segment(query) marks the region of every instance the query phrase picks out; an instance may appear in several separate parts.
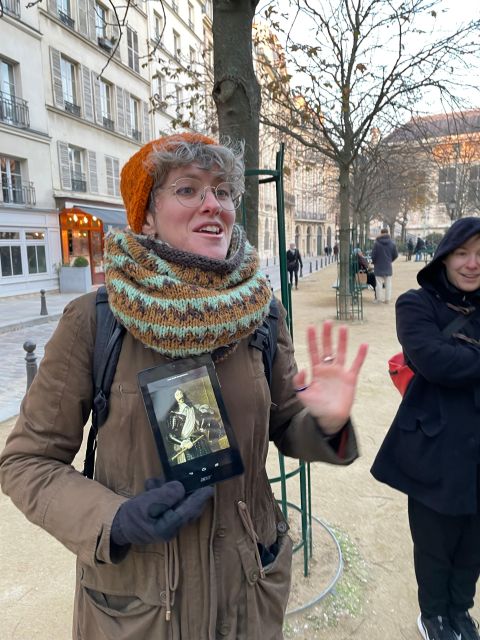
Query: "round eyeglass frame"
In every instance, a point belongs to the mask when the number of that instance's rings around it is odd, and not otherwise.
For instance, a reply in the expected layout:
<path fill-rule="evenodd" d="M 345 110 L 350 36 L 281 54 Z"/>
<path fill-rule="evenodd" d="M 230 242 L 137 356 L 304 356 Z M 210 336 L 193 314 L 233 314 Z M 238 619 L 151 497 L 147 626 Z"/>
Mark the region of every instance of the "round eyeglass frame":
<path fill-rule="evenodd" d="M 181 196 L 175 192 L 179 181 L 184 180 L 193 180 L 201 184 L 201 181 L 196 178 L 183 178 L 179 178 L 173 183 L 164 187 L 159 187 L 152 192 L 153 200 L 155 191 L 162 191 L 170 189 L 173 189 L 173 195 L 179 203 L 187 208 L 194 208 L 203 203 L 207 189 L 211 190 L 217 202 L 222 209 L 226 211 L 233 211 L 240 207 L 242 195 L 239 191 L 237 196 L 232 196 L 231 200 L 232 204 L 232 208 L 226 207 L 218 198 L 217 193 L 217 189 L 223 185 L 227 185 L 231 187 L 235 187 L 235 183 L 227 181 L 223 181 L 216 186 L 210 185 L 204 185 L 200 197 L 200 203 L 196 202 L 193 204 L 189 204 Z"/>

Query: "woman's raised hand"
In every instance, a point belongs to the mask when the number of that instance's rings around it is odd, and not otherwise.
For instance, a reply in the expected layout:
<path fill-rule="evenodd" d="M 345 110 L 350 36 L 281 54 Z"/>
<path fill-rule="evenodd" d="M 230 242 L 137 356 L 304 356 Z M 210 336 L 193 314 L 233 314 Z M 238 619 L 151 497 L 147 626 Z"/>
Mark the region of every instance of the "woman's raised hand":
<path fill-rule="evenodd" d="M 359 347 L 350 369 L 346 365 L 347 336 L 348 332 L 347 327 L 339 326 L 337 347 L 334 351 L 332 337 L 333 321 L 325 321 L 322 328 L 321 341 L 321 347 L 317 338 L 317 329 L 311 325 L 307 329 L 307 340 L 311 369 L 309 377 L 306 370 L 299 371 L 293 380 L 299 398 L 304 405 L 316 419 L 323 431 L 327 434 L 335 434 L 347 421 L 351 412 L 359 373 L 367 353 L 368 345 L 363 342 Z"/>

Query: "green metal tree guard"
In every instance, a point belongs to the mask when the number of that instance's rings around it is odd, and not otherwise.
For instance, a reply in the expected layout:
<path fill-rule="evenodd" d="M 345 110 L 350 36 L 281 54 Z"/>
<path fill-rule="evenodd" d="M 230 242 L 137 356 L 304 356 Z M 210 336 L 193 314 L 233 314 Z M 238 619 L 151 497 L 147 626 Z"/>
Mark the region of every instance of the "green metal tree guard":
<path fill-rule="evenodd" d="M 312 524 L 310 464 L 300 460 L 297 467 L 287 474 L 285 468 L 285 461 L 282 454 L 278 452 L 280 475 L 269 479 L 271 484 L 280 483 L 281 493 L 280 503 L 284 516 L 288 521 L 288 507 L 300 512 L 301 524 L 301 541 L 294 546 L 294 553 L 303 548 L 304 568 L 304 576 L 309 575 L 309 565 L 312 554 Z M 291 289 L 288 282 L 285 249 L 286 245 L 285 224 L 284 190 L 283 179 L 284 145 L 282 142 L 276 156 L 276 165 L 274 170 L 255 169 L 246 171 L 245 176 L 259 176 L 259 184 L 275 182 L 276 194 L 278 241 L 278 253 L 280 268 L 281 292 L 281 300 L 287 312 L 287 324 L 293 341 L 293 326 L 291 296 Z M 287 480 L 299 475 L 300 506 L 288 500 L 287 491 Z M 244 203 L 242 203 L 242 224 L 246 229 L 246 213 Z"/>
<path fill-rule="evenodd" d="M 340 260 L 338 263 L 338 273 L 336 291 L 336 305 L 337 319 L 340 319 L 340 309 L 346 308 L 342 303 L 346 300 L 347 305 L 350 307 L 349 320 L 363 320 L 363 299 L 362 292 L 364 287 L 360 283 L 358 277 L 358 261 L 354 251 L 357 246 L 357 238 L 355 228 L 349 229 L 350 234 L 350 238 L 348 250 L 349 267 L 348 276 L 348 290 L 344 292 L 340 290 Z"/>

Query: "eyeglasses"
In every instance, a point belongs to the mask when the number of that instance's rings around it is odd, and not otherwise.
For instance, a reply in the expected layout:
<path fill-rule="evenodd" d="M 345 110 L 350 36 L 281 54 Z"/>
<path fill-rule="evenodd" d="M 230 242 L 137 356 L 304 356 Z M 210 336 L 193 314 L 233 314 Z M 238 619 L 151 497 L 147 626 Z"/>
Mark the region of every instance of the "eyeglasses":
<path fill-rule="evenodd" d="M 206 196 L 206 191 L 210 189 L 221 208 L 228 211 L 235 210 L 240 204 L 241 198 L 241 194 L 237 189 L 234 183 L 230 182 L 222 182 L 216 186 L 208 185 L 204 185 L 199 179 L 193 178 L 179 178 L 174 183 L 163 189 L 158 190 L 172 189 L 174 195 L 179 203 L 185 207 L 194 208 L 202 204 Z"/>

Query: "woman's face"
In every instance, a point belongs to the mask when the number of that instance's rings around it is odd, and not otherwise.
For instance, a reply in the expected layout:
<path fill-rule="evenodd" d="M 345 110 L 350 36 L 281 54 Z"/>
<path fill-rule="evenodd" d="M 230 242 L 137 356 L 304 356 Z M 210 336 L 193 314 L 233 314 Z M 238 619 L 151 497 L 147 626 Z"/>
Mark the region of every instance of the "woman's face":
<path fill-rule="evenodd" d="M 462 291 L 469 292 L 473 292 L 480 288 L 480 235 L 474 235 L 462 245 L 449 254 L 444 260 L 447 278 L 449 282 Z"/>
<path fill-rule="evenodd" d="M 148 212 L 141 232 L 146 235 L 155 234 L 161 240 L 175 248 L 211 258 L 224 259 L 229 248 L 235 216 L 235 208 L 223 188 L 220 193 L 223 205 L 218 202 L 212 189 L 204 189 L 204 187 L 216 187 L 226 179 L 193 165 L 170 170 L 163 187 L 155 192 L 154 213 Z M 204 195 L 204 200 L 184 198 L 192 193 L 191 184 Z M 178 184 L 178 179 L 190 179 L 198 182 L 190 182 L 183 180 Z M 178 199 L 186 201 L 191 206 L 186 206 Z"/>

